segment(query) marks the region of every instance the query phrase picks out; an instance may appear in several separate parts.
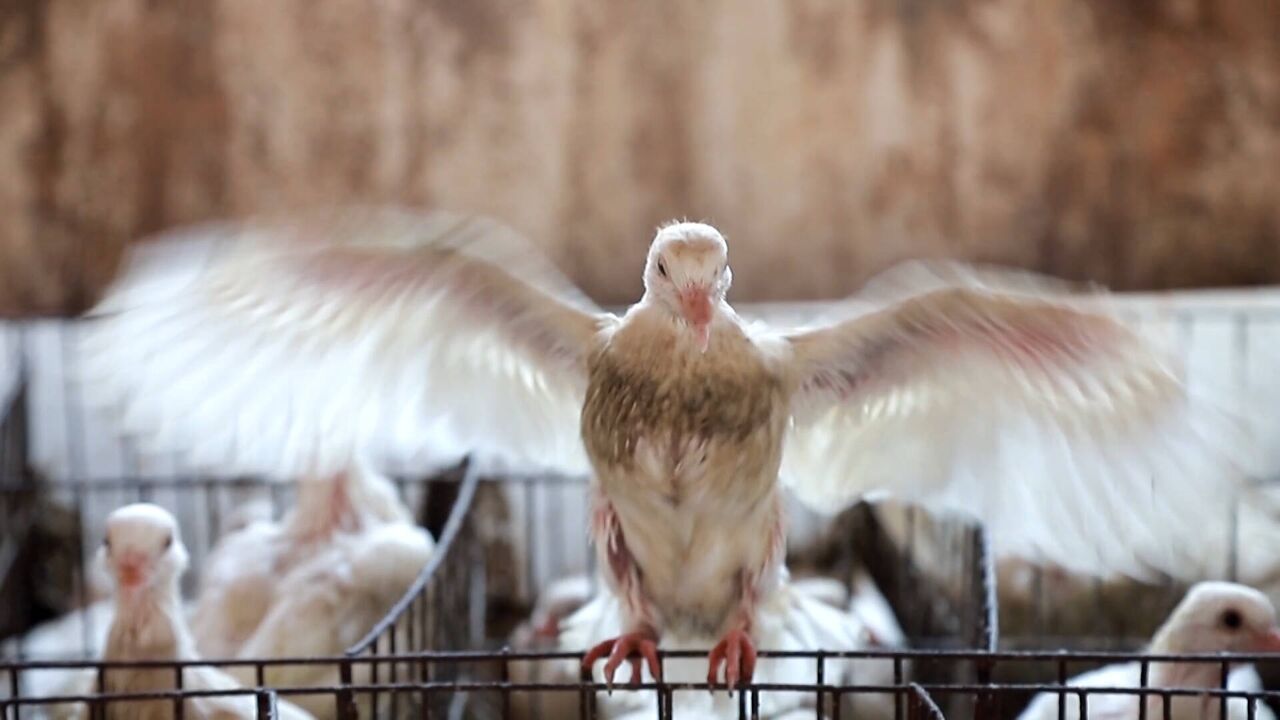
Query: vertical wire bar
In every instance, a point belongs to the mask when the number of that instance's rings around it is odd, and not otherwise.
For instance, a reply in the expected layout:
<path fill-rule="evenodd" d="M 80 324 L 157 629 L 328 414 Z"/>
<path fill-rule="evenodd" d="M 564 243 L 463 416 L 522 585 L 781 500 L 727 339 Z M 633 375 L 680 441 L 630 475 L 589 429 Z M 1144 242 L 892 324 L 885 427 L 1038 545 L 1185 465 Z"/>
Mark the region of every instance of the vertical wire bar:
<path fill-rule="evenodd" d="M 751 716 L 752 720 L 759 720 L 760 713 L 759 710 L 760 703 L 759 690 L 754 688 L 751 691 Z"/>
<path fill-rule="evenodd" d="M 580 717 L 584 720 L 591 720 L 594 715 L 594 690 L 588 686 L 594 683 L 594 677 L 591 668 L 583 668 L 580 673 Z"/>
<path fill-rule="evenodd" d="M 1229 674 L 1230 670 L 1228 661 L 1224 660 L 1221 664 L 1220 683 L 1220 688 L 1225 692 L 1220 697 L 1220 713 L 1219 717 L 1224 719 L 1228 717 L 1227 709 L 1228 703 L 1228 698 L 1225 693 L 1228 689 Z"/>
<path fill-rule="evenodd" d="M 379 684 L 380 679 L 381 665 L 379 658 L 381 657 L 380 646 L 382 639 L 381 637 L 376 637 L 370 647 L 370 673 L 371 679 L 370 684 L 375 686 Z M 378 717 L 378 712 L 380 696 L 380 692 L 375 688 L 371 688 L 370 697 L 371 717 Z"/>
<path fill-rule="evenodd" d="M 900 688 L 903 684 L 903 661 L 901 657 L 895 655 L 893 659 L 893 683 L 896 688 Z M 894 697 L 895 708 L 894 713 L 895 720 L 904 720 L 904 695 L 895 690 Z"/>
<path fill-rule="evenodd" d="M 10 680 L 10 688 L 11 698 L 16 699 L 21 699 L 21 685 L 19 676 L 21 669 L 16 663 L 9 672 Z M 16 703 L 12 706 L 14 720 L 21 720 L 21 713 L 22 707 L 20 703 Z"/>
<path fill-rule="evenodd" d="M 97 694 L 100 696 L 105 695 L 107 686 L 105 678 L 105 668 L 99 664 L 97 672 Z M 105 702 L 101 702 L 91 707 L 96 708 L 96 712 L 93 716 L 99 720 L 105 716 Z"/>
<path fill-rule="evenodd" d="M 823 686 L 825 678 L 825 654 L 822 650 L 818 650 L 817 654 L 816 673 L 816 684 L 817 688 L 816 697 L 817 717 L 821 717 L 824 700 Z"/>
<path fill-rule="evenodd" d="M 533 509 L 533 485 L 530 481 L 520 482 L 523 498 L 523 517 L 525 533 L 525 541 L 523 551 L 525 561 L 524 588 L 517 588 L 521 601 L 534 600 L 538 591 L 535 580 L 534 561 L 534 551 L 538 546 L 535 535 L 535 521 Z"/>
<path fill-rule="evenodd" d="M 277 716 L 276 697 L 274 692 L 264 690 L 260 690 L 255 693 L 256 697 L 256 711 L 258 720 L 274 720 Z"/>
<path fill-rule="evenodd" d="M 389 654 L 394 657 L 397 653 L 397 637 L 400 623 L 402 619 L 398 617 L 392 623 L 389 629 L 390 633 L 388 638 L 390 651 Z M 399 717 L 399 693 L 391 689 L 390 694 L 389 702 L 391 709 L 392 717 Z M 388 667 L 390 684 L 394 685 L 398 682 L 399 672 L 398 663 L 392 661 Z"/>
<path fill-rule="evenodd" d="M 510 652 L 509 645 L 504 644 L 502 651 L 503 658 L 500 662 L 500 679 L 504 687 L 501 695 L 500 702 L 502 710 L 502 718 L 507 718 L 511 717 L 511 703 L 510 674 L 510 662 L 508 657 Z M 535 693 L 530 693 L 530 706 L 538 704 L 533 702 L 536 695 Z M 535 706 L 535 714 L 537 709 Z"/>
<path fill-rule="evenodd" d="M 1033 611 L 1032 632 L 1038 636 L 1044 636 L 1047 619 L 1045 616 L 1048 615 L 1046 599 L 1044 593 L 1044 585 L 1043 568 L 1038 565 L 1032 568 L 1032 605 Z"/>
<path fill-rule="evenodd" d="M 1248 318 L 1244 312 L 1236 311 L 1233 316 L 1233 335 L 1236 361 L 1235 374 L 1237 381 L 1237 390 L 1246 390 L 1250 385 L 1249 368 L 1249 351 Z M 1238 490 L 1231 504 L 1231 509 L 1229 530 L 1231 541 L 1228 546 L 1229 552 L 1227 574 L 1228 579 L 1234 582 L 1238 577 L 1239 527 L 1238 528 L 1239 494 Z"/>
<path fill-rule="evenodd" d="M 1065 687 L 1067 682 L 1066 663 L 1065 659 L 1059 658 L 1057 662 L 1057 679 L 1059 688 L 1058 693 L 1058 716 L 1060 720 L 1066 717 L 1066 694 Z M 1082 713 L 1080 717 L 1085 717 Z"/>
<path fill-rule="evenodd" d="M 1140 683 L 1139 688 L 1143 690 L 1147 689 L 1149 685 L 1149 662 L 1146 658 L 1140 659 Z M 1147 714 L 1148 696 L 1140 693 L 1139 720 L 1147 720 Z"/>
<path fill-rule="evenodd" d="M 1161 693 L 1161 697 L 1163 706 L 1162 713 L 1163 720 L 1172 720 L 1172 695 L 1166 691 Z"/>
<path fill-rule="evenodd" d="M 175 664 L 174 669 L 175 678 L 174 678 L 176 693 L 174 699 L 174 716 L 175 720 L 183 720 L 184 716 L 183 687 L 183 667 Z"/>
<path fill-rule="evenodd" d="M 214 492 L 215 484 L 202 479 L 199 486 L 202 491 L 205 511 L 208 515 L 208 521 L 206 525 L 206 541 L 205 546 L 206 550 L 211 550 L 219 538 L 219 534 L 222 524 L 220 497 L 216 496 Z M 209 552 L 206 551 L 206 559 Z"/>
<path fill-rule="evenodd" d="M 344 658 L 339 667 L 339 673 L 340 685 L 338 693 L 337 707 L 339 720 L 355 720 L 359 717 L 352 689 L 353 682 L 352 661 L 349 656 Z"/>
<path fill-rule="evenodd" d="M 72 577 L 73 594 L 77 597 L 77 607 L 88 608 L 88 568 L 86 543 L 90 540 L 81 532 L 80 544 L 76 567 Z M 81 633 L 81 658 L 91 657 L 95 638 L 93 613 L 86 612 L 82 614 L 83 622 L 80 623 Z M 81 528 L 86 527 L 84 505 L 84 487 L 79 481 L 73 481 L 72 498 L 76 516 Z"/>

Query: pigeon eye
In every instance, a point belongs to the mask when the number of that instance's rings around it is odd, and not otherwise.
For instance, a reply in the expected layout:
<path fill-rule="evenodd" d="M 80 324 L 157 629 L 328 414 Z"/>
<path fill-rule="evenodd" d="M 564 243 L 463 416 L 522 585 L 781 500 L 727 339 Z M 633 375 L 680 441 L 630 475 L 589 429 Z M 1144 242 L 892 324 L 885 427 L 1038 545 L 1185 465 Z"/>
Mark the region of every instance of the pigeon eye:
<path fill-rule="evenodd" d="M 172 544 L 173 539 L 172 533 L 166 537 L 164 545 L 164 549 L 166 550 L 170 548 Z"/>
<path fill-rule="evenodd" d="M 104 536 L 102 544 L 104 548 L 108 551 L 110 551 L 111 545 L 110 540 L 108 536 Z"/>
<path fill-rule="evenodd" d="M 1242 624 L 1242 618 L 1239 612 L 1233 609 L 1230 609 L 1223 612 L 1220 619 L 1221 624 L 1227 628 L 1233 630 L 1240 628 Z"/>
<path fill-rule="evenodd" d="M 657 264 L 658 271 L 663 278 L 666 278 L 668 275 L 667 271 L 665 267 L 665 263 L 660 259 Z"/>

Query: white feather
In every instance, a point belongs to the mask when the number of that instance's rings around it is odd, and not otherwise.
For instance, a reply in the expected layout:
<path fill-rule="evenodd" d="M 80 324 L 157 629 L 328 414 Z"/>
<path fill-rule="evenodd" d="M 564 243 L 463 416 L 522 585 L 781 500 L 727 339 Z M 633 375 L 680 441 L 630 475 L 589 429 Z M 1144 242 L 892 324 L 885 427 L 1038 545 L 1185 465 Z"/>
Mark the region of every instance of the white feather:
<path fill-rule="evenodd" d="M 1244 416 L 1242 399 L 1227 392 L 1200 393 L 1187 386 L 1185 372 L 1172 352 L 1109 318 L 1103 296 L 1060 296 L 1043 285 L 1036 296 L 1021 294 L 1036 286 L 1029 274 L 999 285 L 1000 274 L 987 270 L 982 283 L 945 277 L 946 282 L 923 283 L 924 294 L 904 293 L 901 275 L 893 281 L 899 303 L 872 311 L 860 305 L 848 320 L 791 335 L 799 381 L 793 427 L 783 455 L 783 477 L 807 505 L 830 512 L 872 492 L 883 492 L 939 510 L 965 513 L 988 524 L 997 552 L 1049 560 L 1091 573 L 1103 569 L 1147 578 L 1154 569 L 1193 579 L 1204 574 L 1192 541 L 1169 531 L 1178 524 L 1192 525 L 1216 510 L 1223 519 L 1246 475 L 1265 472 L 1274 464 L 1247 435 L 1259 418 Z"/>
<path fill-rule="evenodd" d="M 586 471 L 576 423 L 584 385 L 583 352 L 606 317 L 529 252 L 513 252 L 514 233 L 492 221 L 442 213 L 413 214 L 390 211 L 349 211 L 295 222 L 269 220 L 201 226 L 138 244 L 118 281 L 90 316 L 93 326 L 83 344 L 85 391 L 97 406 L 121 414 L 123 425 L 146 452 L 183 451 L 196 468 L 222 474 L 264 474 L 279 478 L 335 472 L 357 461 L 442 468 L 470 452 L 480 461 L 496 457 L 528 467 Z"/>

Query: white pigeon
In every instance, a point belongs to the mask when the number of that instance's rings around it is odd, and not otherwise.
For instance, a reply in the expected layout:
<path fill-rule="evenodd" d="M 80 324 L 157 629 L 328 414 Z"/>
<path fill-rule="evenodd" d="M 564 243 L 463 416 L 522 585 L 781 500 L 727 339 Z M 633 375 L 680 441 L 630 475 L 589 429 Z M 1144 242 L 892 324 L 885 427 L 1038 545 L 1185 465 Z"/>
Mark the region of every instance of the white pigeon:
<path fill-rule="evenodd" d="M 434 544 L 428 532 L 408 522 L 392 522 L 374 525 L 358 533 L 341 533 L 333 537 L 324 550 L 276 579 L 275 602 L 239 650 L 239 658 L 338 657 L 364 637 L 405 594 L 431 557 Z M 263 682 L 270 687 L 330 687 L 339 683 L 339 667 L 326 664 L 284 664 L 267 667 Z M 333 693 L 310 695 L 291 695 L 289 700 L 321 719 L 336 717 L 337 707 Z M 241 665 L 228 667 L 227 672 L 242 683 L 255 684 L 255 668 Z M 352 681 L 360 685 L 371 681 L 369 664 L 356 665 Z M 397 648 L 410 648 L 407 622 L 398 625 Z M 366 694 L 357 698 L 362 706 L 369 701 Z M 382 679 L 388 678 L 384 665 Z"/>
<path fill-rule="evenodd" d="M 269 516 L 246 522 L 244 526 L 222 537 L 211 551 L 204 564 L 190 625 L 202 656 L 219 659 L 239 657 L 242 648 L 275 605 L 281 593 L 281 579 L 294 568 L 331 549 L 336 535 L 358 533 L 384 523 L 411 523 L 411 514 L 401 501 L 393 485 L 366 466 L 357 464 L 326 479 L 306 478 L 297 480 L 297 502 L 278 523 Z"/>
<path fill-rule="evenodd" d="M 199 660 L 195 645 L 184 620 L 179 583 L 189 558 L 173 516 L 161 507 L 146 502 L 122 507 L 108 516 L 106 534 L 99 556 L 110 568 L 116 587 L 113 615 L 102 660 L 126 662 L 157 660 Z M 140 694 L 176 690 L 174 670 L 162 668 L 110 668 L 103 673 L 104 694 Z M 256 699 L 251 693 L 195 697 L 183 701 L 183 717 L 195 720 L 246 720 L 257 716 Z M 176 716 L 172 700 L 122 700 L 106 704 L 105 720 L 168 720 Z M 212 666 L 191 666 L 182 671 L 182 688 L 194 691 L 224 691 L 242 688 L 231 678 Z M 85 704 L 69 704 L 51 707 L 53 717 L 83 718 L 89 715 Z M 87 694 L 95 692 L 94 672 L 79 675 L 70 694 Z M 279 701 L 279 717 L 292 720 L 312 717 L 288 702 Z"/>
<path fill-rule="evenodd" d="M 281 477 L 325 475 L 364 457 L 375 465 L 420 461 L 447 465 L 468 454 L 486 471 L 494 466 L 592 475 L 594 538 L 601 566 L 628 613 L 621 635 L 591 648 L 586 663 L 607 655 L 610 675 L 624 661 L 652 663 L 662 633 L 716 635 L 707 678 L 732 684 L 751 676 L 756 607 L 778 583 L 784 544 L 779 476 L 813 507 L 831 514 L 864 497 L 894 496 L 984 520 L 998 552 L 1014 551 L 1088 571 L 1189 573 L 1177 522 L 1205 516 L 1207 502 L 1233 495 L 1246 457 L 1234 416 L 1199 408 L 1175 359 L 1109 317 L 1100 296 L 1067 298 L 1035 277 L 963 270 L 893 272 L 842 320 L 786 332 L 743 322 L 724 299 L 731 282 L 726 240 L 711 226 L 690 222 L 662 226 L 648 249 L 642 298 L 620 317 L 602 311 L 496 222 L 464 216 L 369 210 L 206 226 L 136 246 L 123 275 L 96 310 L 85 353 L 100 401 L 123 403 L 123 422 L 146 448 L 185 451 L 194 463 Z"/>
<path fill-rule="evenodd" d="M 1276 624 L 1276 612 L 1269 599 L 1254 589 L 1234 583 L 1212 581 L 1195 584 L 1154 636 L 1148 651 L 1154 654 L 1183 654 L 1227 652 L 1246 653 L 1280 652 L 1280 630 Z M 1221 686 L 1221 663 L 1165 663 L 1150 663 L 1148 684 L 1149 688 L 1215 689 Z M 1141 686 L 1141 663 L 1132 662 L 1104 667 L 1068 680 L 1068 686 L 1103 688 L 1137 688 Z M 1089 720 L 1136 720 L 1139 716 L 1139 699 L 1134 695 L 1090 693 L 1087 702 Z M 1067 693 L 1065 700 L 1065 715 L 1059 718 L 1057 693 L 1040 693 L 1020 716 L 1020 720 L 1080 720 L 1079 697 Z M 1169 710 L 1173 720 L 1220 720 L 1220 700 L 1207 696 L 1177 696 Z M 1262 686 L 1252 664 L 1235 668 L 1228 678 L 1228 689 L 1238 691 L 1260 691 Z M 1228 703 L 1228 718 L 1247 718 L 1247 700 L 1233 697 Z M 1147 718 L 1164 718 L 1163 699 L 1154 696 L 1147 699 Z M 1275 714 L 1260 701 L 1255 710 L 1258 720 L 1274 720 Z"/>

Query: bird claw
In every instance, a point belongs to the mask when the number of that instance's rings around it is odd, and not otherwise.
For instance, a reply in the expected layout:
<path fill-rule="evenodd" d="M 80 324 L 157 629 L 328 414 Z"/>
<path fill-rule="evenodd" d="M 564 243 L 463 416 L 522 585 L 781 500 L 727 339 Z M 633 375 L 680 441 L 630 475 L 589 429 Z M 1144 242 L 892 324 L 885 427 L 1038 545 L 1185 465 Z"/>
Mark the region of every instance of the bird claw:
<path fill-rule="evenodd" d="M 744 630 L 736 629 L 728 632 L 712 650 L 709 655 L 709 667 L 707 681 L 713 692 L 717 683 L 720 664 L 724 663 L 725 685 L 730 692 L 739 687 L 739 679 L 742 685 L 750 683 L 755 669 L 757 653 L 753 643 L 749 636 Z"/>
<path fill-rule="evenodd" d="M 632 666 L 631 685 L 638 686 L 642 681 L 641 658 L 645 661 L 651 674 L 655 680 L 661 680 L 661 670 L 657 650 L 656 639 L 652 633 L 642 631 L 629 633 L 600 643 L 589 650 L 582 663 L 583 670 L 589 673 L 595 661 L 607 655 L 608 659 L 604 668 L 605 684 L 612 690 L 614 676 L 618 668 L 625 659 Z"/>

